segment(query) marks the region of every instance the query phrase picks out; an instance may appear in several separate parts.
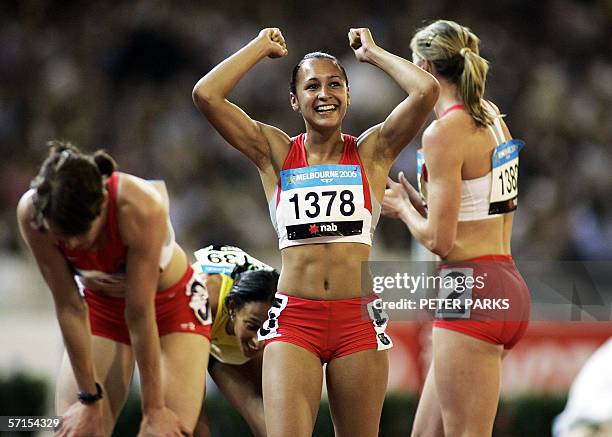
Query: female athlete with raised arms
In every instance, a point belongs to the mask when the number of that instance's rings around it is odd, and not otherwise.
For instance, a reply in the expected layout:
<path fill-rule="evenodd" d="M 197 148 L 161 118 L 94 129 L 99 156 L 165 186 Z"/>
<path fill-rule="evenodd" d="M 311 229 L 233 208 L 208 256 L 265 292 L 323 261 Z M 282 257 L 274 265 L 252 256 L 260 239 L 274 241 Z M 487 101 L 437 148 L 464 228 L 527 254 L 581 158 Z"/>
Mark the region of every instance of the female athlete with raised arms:
<path fill-rule="evenodd" d="M 268 342 L 264 352 L 263 394 L 268 437 L 309 436 L 312 432 L 320 401 L 324 362 L 332 418 L 338 436 L 377 436 L 388 375 L 388 349 L 392 343 L 384 332 L 387 319 L 373 308 L 371 294 L 362 297 L 361 266 L 369 257 L 372 235 L 377 222 L 389 169 L 396 157 L 423 125 L 437 98 L 439 85 L 432 76 L 408 61 L 383 50 L 375 44 L 368 29 L 350 29 L 349 42 L 358 60 L 379 67 L 391 77 L 408 95 L 383 121 L 367 130 L 358 138 L 342 133 L 341 126 L 349 104 L 348 78 L 335 56 L 317 52 L 306 55 L 293 70 L 290 98 L 292 109 L 303 116 L 306 133 L 292 138 L 280 129 L 254 120 L 226 98 L 242 78 L 265 57 L 276 58 L 288 55 L 285 42 L 279 28 L 263 29 L 256 38 L 204 76 L 195 86 L 193 96 L 196 106 L 229 143 L 247 156 L 258 168 L 279 240 L 283 265 L 277 293 L 267 321 L 260 331 L 260 337 Z M 371 319 L 362 316 L 364 306 L 368 307 Z"/>

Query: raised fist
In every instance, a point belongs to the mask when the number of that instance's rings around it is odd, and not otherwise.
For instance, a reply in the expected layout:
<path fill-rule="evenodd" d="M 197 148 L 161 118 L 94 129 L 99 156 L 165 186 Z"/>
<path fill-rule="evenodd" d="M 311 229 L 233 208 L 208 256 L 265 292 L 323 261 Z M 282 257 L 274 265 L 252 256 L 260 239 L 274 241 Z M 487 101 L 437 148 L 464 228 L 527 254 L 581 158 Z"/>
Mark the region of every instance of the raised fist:
<path fill-rule="evenodd" d="M 282 57 L 287 55 L 288 53 L 285 41 L 283 36 L 279 28 L 266 28 L 261 30 L 258 36 L 258 39 L 265 43 L 268 49 L 267 56 L 271 58 L 277 58 Z"/>
<path fill-rule="evenodd" d="M 351 28 L 348 34 L 349 42 L 350 46 L 353 50 L 357 59 L 361 62 L 368 62 L 368 52 L 375 47 L 376 47 L 369 29 L 367 28 Z"/>

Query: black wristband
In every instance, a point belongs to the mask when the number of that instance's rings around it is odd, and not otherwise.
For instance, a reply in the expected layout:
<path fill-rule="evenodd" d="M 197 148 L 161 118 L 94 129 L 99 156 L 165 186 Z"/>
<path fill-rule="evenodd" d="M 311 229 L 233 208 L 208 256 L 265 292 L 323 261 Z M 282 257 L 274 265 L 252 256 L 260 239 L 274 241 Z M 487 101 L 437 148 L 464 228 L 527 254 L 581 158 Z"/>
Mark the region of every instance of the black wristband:
<path fill-rule="evenodd" d="M 103 392 L 101 386 L 97 382 L 95 383 L 96 389 L 96 393 L 94 394 L 86 392 L 78 392 L 78 400 L 83 404 L 89 405 L 94 403 L 100 400 L 103 396 Z"/>

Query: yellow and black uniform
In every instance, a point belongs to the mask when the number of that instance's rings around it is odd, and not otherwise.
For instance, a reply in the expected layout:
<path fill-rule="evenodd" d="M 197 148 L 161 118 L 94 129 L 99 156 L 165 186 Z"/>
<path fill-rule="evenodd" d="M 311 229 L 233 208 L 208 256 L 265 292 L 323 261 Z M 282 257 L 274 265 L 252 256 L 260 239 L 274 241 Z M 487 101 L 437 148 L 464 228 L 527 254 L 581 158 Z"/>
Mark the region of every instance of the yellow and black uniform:
<path fill-rule="evenodd" d="M 197 273 L 218 274 L 221 279 L 217 309 L 212 326 L 211 339 L 211 355 L 220 362 L 235 365 L 245 364 L 249 359 L 242 352 L 237 338 L 227 332 L 227 326 L 230 319 L 229 312 L 224 302 L 232 289 L 235 279 L 239 273 L 249 270 L 273 270 L 273 268 L 252 257 L 239 248 L 225 245 L 221 246 L 212 245 L 194 252 L 197 261 L 192 266 Z"/>
<path fill-rule="evenodd" d="M 229 312 L 225 304 L 225 300 L 227 296 L 231 291 L 234 281 L 231 276 L 224 274 L 220 274 L 222 282 L 220 287 L 218 304 L 212 327 L 211 340 L 211 354 L 214 358 L 223 363 L 235 365 L 242 365 L 250 359 L 242 353 L 237 337 L 227 332 L 227 326 L 230 319 Z"/>

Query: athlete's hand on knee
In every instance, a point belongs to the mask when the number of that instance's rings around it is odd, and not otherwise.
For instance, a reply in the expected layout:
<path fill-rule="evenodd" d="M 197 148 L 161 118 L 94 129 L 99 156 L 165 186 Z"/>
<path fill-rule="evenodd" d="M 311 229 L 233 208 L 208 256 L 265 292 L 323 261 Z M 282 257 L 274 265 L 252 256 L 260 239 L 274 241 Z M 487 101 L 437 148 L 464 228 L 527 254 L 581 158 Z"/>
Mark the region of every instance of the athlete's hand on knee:
<path fill-rule="evenodd" d="M 408 195 L 410 202 L 417 211 L 423 217 L 427 218 L 427 207 L 419 191 L 414 188 L 406 178 L 403 172 L 399 172 L 398 177 L 400 185 L 401 184 Z"/>
<path fill-rule="evenodd" d="M 186 426 L 182 424 L 177 416 L 173 411 L 166 407 L 161 408 L 144 415 L 142 420 L 138 437 L 166 437 L 170 436 L 175 437 L 191 436 L 194 434 Z"/>
<path fill-rule="evenodd" d="M 100 401 L 90 404 L 83 404 L 77 401 L 69 407 L 62 417 L 61 425 L 55 435 L 58 437 L 105 437 L 102 402 Z"/>
<path fill-rule="evenodd" d="M 369 62 L 369 54 L 371 50 L 377 47 L 368 28 L 351 28 L 348 33 L 349 43 L 350 46 L 353 50 L 357 59 L 361 62 Z"/>
<path fill-rule="evenodd" d="M 268 28 L 261 30 L 257 38 L 257 40 L 266 45 L 267 56 L 271 58 L 277 58 L 285 56 L 289 53 L 288 52 L 285 41 L 280 29 L 276 28 Z"/>

